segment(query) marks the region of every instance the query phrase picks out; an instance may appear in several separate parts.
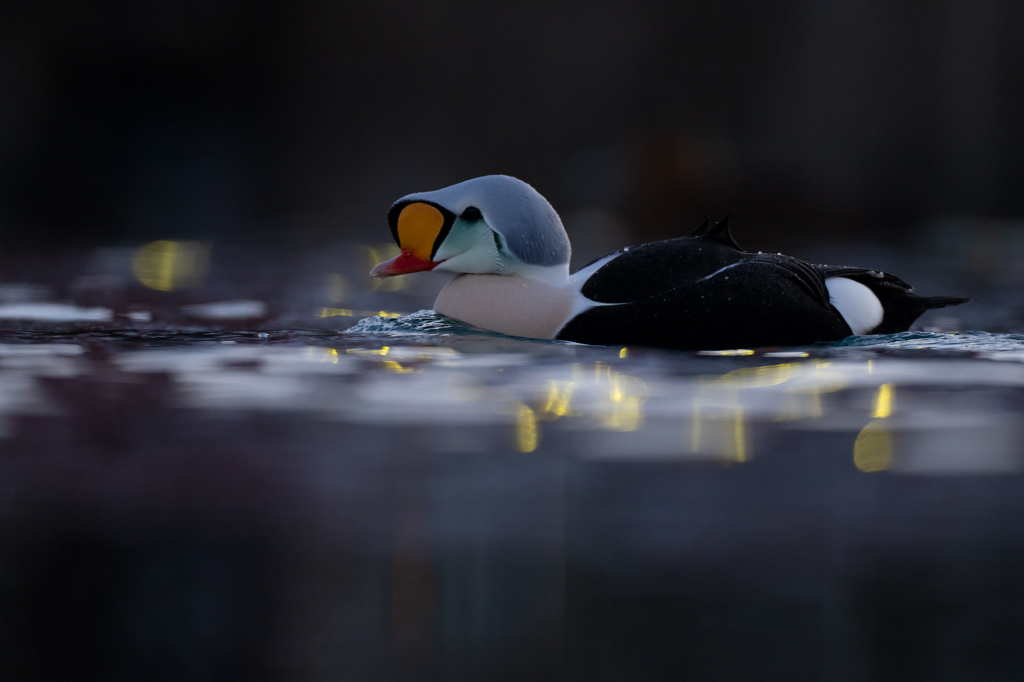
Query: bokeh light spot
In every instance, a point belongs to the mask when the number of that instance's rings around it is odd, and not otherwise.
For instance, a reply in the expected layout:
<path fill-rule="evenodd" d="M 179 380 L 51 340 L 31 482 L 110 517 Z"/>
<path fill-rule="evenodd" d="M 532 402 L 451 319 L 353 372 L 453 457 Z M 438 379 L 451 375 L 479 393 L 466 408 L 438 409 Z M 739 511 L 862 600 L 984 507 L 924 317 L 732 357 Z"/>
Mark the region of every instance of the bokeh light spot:
<path fill-rule="evenodd" d="M 320 317 L 323 318 L 339 316 L 353 316 L 354 312 L 350 309 L 336 308 L 322 308 L 320 312 Z"/>
<path fill-rule="evenodd" d="M 384 243 L 371 246 L 366 244 L 360 248 L 367 273 L 377 265 L 400 255 L 400 250 L 396 244 L 390 243 Z M 407 276 L 401 275 L 372 281 L 372 291 L 392 292 L 398 291 L 406 287 L 408 283 Z"/>
<path fill-rule="evenodd" d="M 196 286 L 205 279 L 209 261 L 209 246 L 199 242 L 181 242 L 161 240 L 148 243 L 137 249 L 132 258 L 132 270 L 139 282 L 148 288 L 160 291 L 169 291 Z"/>

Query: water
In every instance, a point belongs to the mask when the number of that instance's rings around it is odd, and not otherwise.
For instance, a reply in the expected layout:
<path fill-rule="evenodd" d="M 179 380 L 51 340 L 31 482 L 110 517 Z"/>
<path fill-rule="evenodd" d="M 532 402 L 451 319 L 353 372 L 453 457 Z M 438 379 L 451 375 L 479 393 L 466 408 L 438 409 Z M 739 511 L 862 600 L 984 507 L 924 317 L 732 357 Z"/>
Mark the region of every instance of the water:
<path fill-rule="evenodd" d="M 975 331 L 946 333 L 915 331 L 909 331 L 896 334 L 871 336 L 851 336 L 832 345 L 837 348 L 859 348 L 883 350 L 923 350 L 956 352 L 999 353 L 1005 351 L 1021 351 L 1024 347 L 1024 334 L 1000 334 Z"/>
<path fill-rule="evenodd" d="M 473 679 L 880 678 L 1016 678 L 1024 665 L 1016 643 L 1024 633 L 1024 551 L 1024 335 L 909 332 L 806 347 L 684 353 L 524 340 L 475 330 L 427 310 L 401 318 L 365 318 L 347 330 L 41 327 L 0 333 L 0 597 L 5 678 Z"/>

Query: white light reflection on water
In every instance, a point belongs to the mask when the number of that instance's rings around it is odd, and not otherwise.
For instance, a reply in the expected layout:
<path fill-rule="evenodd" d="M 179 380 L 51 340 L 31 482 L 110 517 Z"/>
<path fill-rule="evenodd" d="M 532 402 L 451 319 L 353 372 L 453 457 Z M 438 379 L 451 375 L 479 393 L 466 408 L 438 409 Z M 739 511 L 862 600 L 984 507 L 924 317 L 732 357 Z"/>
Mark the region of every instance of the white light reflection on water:
<path fill-rule="evenodd" d="M 181 310 L 188 316 L 202 319 L 215 320 L 238 320 L 262 318 L 268 314 L 268 307 L 264 302 L 255 300 L 240 300 L 236 301 L 221 301 L 217 302 L 182 306 Z"/>
<path fill-rule="evenodd" d="M 48 395 L 40 380 L 49 379 L 68 379 L 90 374 L 89 366 L 82 360 L 83 347 L 72 344 L 40 344 L 36 345 L 0 344 L 0 438 L 12 435 L 12 419 L 20 416 L 39 415 L 52 416 L 64 414 L 64 409 Z"/>
<path fill-rule="evenodd" d="M 87 308 L 69 304 L 45 302 L 0 305 L 0 319 L 48 322 L 107 322 L 113 319 L 113 311 L 107 308 L 99 307 L 93 307 Z"/>

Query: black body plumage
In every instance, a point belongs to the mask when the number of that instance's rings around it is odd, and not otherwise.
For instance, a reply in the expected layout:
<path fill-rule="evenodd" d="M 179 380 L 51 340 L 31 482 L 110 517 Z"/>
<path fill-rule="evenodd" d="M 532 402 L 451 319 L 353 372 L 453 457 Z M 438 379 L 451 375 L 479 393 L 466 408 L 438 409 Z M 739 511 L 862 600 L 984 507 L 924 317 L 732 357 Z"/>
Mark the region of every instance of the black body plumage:
<path fill-rule="evenodd" d="M 588 344 L 649 346 L 686 350 L 801 345 L 839 340 L 853 333 L 842 314 L 830 302 L 825 278 L 841 276 L 866 285 L 881 302 L 885 316 L 872 333 L 893 333 L 906 330 L 925 310 L 963 303 L 970 299 L 949 297 L 918 297 L 909 285 L 893 275 L 857 268 L 817 265 L 780 254 L 750 253 L 742 250 L 730 234 L 727 219 L 716 224 L 706 221 L 691 236 L 647 244 L 623 250 L 589 277 L 580 291 L 585 297 L 600 304 L 572 318 L 559 332 L 556 338 Z"/>

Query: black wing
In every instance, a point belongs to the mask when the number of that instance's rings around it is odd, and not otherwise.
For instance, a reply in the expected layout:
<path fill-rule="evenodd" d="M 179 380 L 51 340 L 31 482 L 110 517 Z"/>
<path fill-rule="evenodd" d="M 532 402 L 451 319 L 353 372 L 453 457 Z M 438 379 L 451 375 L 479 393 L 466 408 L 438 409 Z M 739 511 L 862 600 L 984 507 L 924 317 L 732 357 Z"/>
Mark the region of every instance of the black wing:
<path fill-rule="evenodd" d="M 686 238 L 646 245 L 622 254 L 593 274 L 581 291 L 589 299 L 613 305 L 598 305 L 570 320 L 557 335 L 561 339 L 599 345 L 644 345 L 680 349 L 711 349 L 804 344 L 842 339 L 852 333 L 848 325 L 829 303 L 823 276 L 813 267 L 795 258 L 766 254 L 749 254 L 724 247 L 712 248 L 703 240 Z"/>
<path fill-rule="evenodd" d="M 681 283 L 709 276 L 722 268 L 739 262 L 748 256 L 736 242 L 729 229 L 729 215 L 714 224 L 709 217 L 687 237 L 649 243 L 617 252 L 614 258 L 588 279 L 582 290 L 583 295 L 595 301 L 609 303 L 631 302 L 669 290 Z"/>
<path fill-rule="evenodd" d="M 646 244 L 624 250 L 590 276 L 582 288 L 581 293 L 593 301 L 605 303 L 624 303 L 663 293 L 683 283 L 709 276 L 724 267 L 740 262 L 743 254 L 713 241 L 701 238 L 685 237 Z"/>

